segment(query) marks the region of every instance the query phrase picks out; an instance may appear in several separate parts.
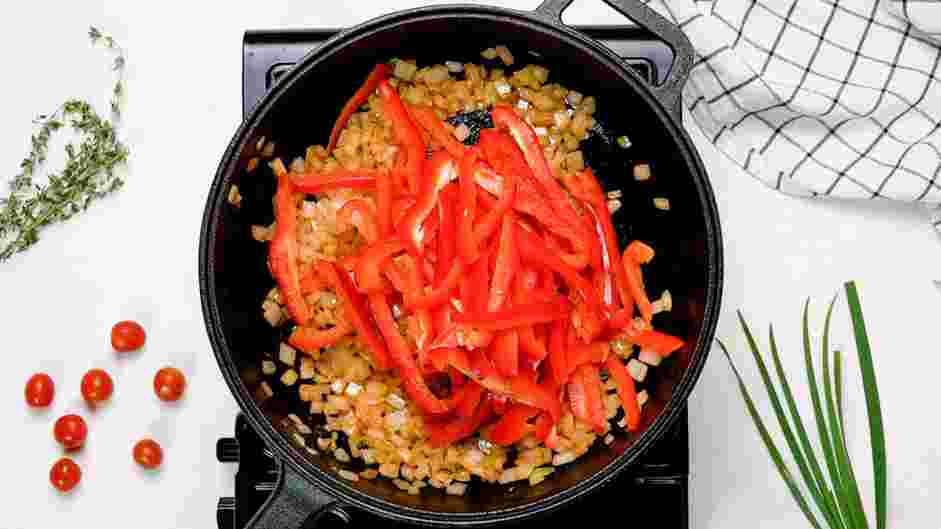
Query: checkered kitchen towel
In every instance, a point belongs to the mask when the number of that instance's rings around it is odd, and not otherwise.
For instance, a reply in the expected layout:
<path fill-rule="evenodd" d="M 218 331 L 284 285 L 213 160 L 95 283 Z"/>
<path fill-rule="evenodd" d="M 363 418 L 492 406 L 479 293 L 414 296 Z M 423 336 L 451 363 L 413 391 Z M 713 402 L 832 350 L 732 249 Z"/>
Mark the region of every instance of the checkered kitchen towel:
<path fill-rule="evenodd" d="M 891 199 L 921 203 L 935 210 L 935 227 L 941 229 L 941 0 L 717 0 L 705 7 L 691 0 L 645 0 L 649 6 L 679 25 L 694 44 L 698 57 L 682 96 L 695 122 L 718 148 L 758 179 L 781 192 L 809 196 L 827 196 L 873 200 Z"/>

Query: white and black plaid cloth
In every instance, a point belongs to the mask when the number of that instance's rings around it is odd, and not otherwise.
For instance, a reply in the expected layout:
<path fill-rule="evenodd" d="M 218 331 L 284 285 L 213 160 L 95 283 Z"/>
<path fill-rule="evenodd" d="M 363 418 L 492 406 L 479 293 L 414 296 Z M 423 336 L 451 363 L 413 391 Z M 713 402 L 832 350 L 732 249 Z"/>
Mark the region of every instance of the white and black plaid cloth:
<path fill-rule="evenodd" d="M 941 1 L 919 0 L 719 0 L 706 4 L 689 0 L 646 0 L 648 5 L 680 26 L 696 48 L 697 60 L 684 90 L 684 102 L 695 122 L 716 147 L 758 179 L 777 190 L 791 194 L 875 200 L 890 199 L 921 203 L 936 210 L 934 225 L 941 230 Z"/>

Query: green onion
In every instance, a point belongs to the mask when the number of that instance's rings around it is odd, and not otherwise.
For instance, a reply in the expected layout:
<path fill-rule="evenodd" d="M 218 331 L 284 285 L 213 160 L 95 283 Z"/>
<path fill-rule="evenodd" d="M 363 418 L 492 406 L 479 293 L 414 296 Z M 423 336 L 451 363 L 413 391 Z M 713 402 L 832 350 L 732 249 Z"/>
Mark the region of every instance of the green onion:
<path fill-rule="evenodd" d="M 724 343 L 717 341 L 729 363 L 750 416 L 778 472 L 804 516 L 814 529 L 869 529 L 868 522 L 853 467 L 847 448 L 842 397 L 842 357 L 840 351 L 831 351 L 829 336 L 831 318 L 835 299 L 829 305 L 824 324 L 820 357 L 823 388 L 818 386 L 814 365 L 809 326 L 809 301 L 805 303 L 803 315 L 803 341 L 805 368 L 824 465 L 820 464 L 817 453 L 809 438 L 781 362 L 773 330 L 769 326 L 769 342 L 772 363 L 777 377 L 777 386 L 771 377 L 762 353 L 742 313 L 738 311 L 738 317 L 793 463 L 797 467 L 800 480 L 796 479 L 756 408 L 745 383 Z M 849 282 L 844 286 L 854 333 L 866 401 L 872 451 L 877 529 L 886 529 L 886 466 L 885 439 L 880 402 L 871 350 L 855 283 Z M 818 518 L 812 511 L 807 495 L 823 518 Z M 783 395 L 787 412 L 778 394 Z M 824 466 L 830 475 L 824 476 Z"/>

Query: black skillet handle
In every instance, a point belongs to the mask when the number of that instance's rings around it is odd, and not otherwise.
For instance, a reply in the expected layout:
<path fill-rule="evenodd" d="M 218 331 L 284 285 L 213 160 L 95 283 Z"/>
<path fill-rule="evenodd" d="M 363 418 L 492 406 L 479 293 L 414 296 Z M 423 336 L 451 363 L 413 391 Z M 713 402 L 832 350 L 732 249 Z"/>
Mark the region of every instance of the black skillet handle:
<path fill-rule="evenodd" d="M 672 50 L 674 54 L 673 64 L 665 81 L 658 86 L 651 86 L 652 90 L 663 105 L 677 116 L 681 117 L 681 102 L 682 88 L 693 65 L 694 57 L 694 48 L 688 39 L 679 28 L 638 0 L 603 0 L 611 7 L 665 42 Z M 561 15 L 571 5 L 574 0 L 545 0 L 534 12 L 557 24 L 562 24 Z"/>
<path fill-rule="evenodd" d="M 351 521 L 351 515 L 332 497 L 326 494 L 284 463 L 279 463 L 280 471 L 277 483 L 269 498 L 249 521 L 244 529 L 312 529 L 320 525 L 329 525 L 330 527 L 349 526 Z"/>

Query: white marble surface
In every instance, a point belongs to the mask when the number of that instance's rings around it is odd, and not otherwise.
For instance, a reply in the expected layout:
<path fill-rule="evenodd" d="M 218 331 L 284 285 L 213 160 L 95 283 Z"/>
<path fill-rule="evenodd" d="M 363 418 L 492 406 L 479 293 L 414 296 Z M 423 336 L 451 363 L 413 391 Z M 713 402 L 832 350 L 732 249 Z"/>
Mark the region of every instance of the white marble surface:
<path fill-rule="evenodd" d="M 4 58 L 0 166 L 11 176 L 27 147 L 31 118 L 74 95 L 105 100 L 109 66 L 98 51 L 88 49 L 85 33 L 90 23 L 114 34 L 129 50 L 127 137 L 133 152 L 127 188 L 63 227 L 47 230 L 37 248 L 0 266 L 3 323 L 0 344 L 7 367 L 0 372 L 0 411 L 5 428 L 0 459 L 6 482 L 1 527 L 13 529 L 90 526 L 195 529 L 215 527 L 214 508 L 217 496 L 231 494 L 234 469 L 215 463 L 213 442 L 231 431 L 236 407 L 217 371 L 203 327 L 196 278 L 197 231 L 208 181 L 240 116 L 240 38 L 246 28 L 347 26 L 382 13 L 421 4 L 415 0 L 295 2 L 285 0 L 210 2 L 73 1 L 32 0 L 5 12 L 5 31 L 0 34 Z M 778 196 L 743 174 L 718 154 L 696 130 L 692 132 L 716 189 L 726 241 L 726 291 L 719 335 L 732 342 L 746 374 L 754 378 L 735 325 L 734 310 L 743 306 L 757 327 L 775 321 L 788 368 L 799 369 L 799 311 L 804 296 L 814 296 L 817 317 L 822 304 L 846 279 L 857 278 L 873 338 L 888 435 L 891 527 L 927 527 L 935 520 L 932 493 L 941 490 L 941 462 L 935 446 L 940 430 L 934 412 L 936 374 L 941 368 L 936 332 L 941 296 L 931 280 L 940 278 L 941 245 L 921 213 L 903 207 L 815 203 Z M 792 528 L 806 526 L 780 482 L 747 418 L 724 360 L 717 354 L 711 358 L 691 399 L 692 528 Z M 81 487 L 68 497 L 59 496 L 48 484 L 48 468 L 60 454 L 51 436 L 52 420 L 67 411 L 82 410 L 78 389 L 80 375 L 91 366 L 107 367 L 117 380 L 114 402 L 89 417 L 89 443 L 78 459 L 84 471 Z M 847 395 L 852 451 L 864 484 L 864 498 L 872 498 L 865 430 L 854 362 L 849 362 Z M 154 371 L 169 362 L 185 368 L 191 387 L 184 401 L 171 409 L 156 402 L 149 385 Z M 146 325 L 150 337 L 144 352 L 117 360 L 110 351 L 107 334 L 114 320 L 135 318 Z M 36 415 L 25 408 L 22 395 L 24 380 L 34 371 L 47 370 L 59 384 L 53 409 Z M 165 468 L 154 476 L 141 475 L 129 456 L 132 443 L 143 434 L 156 436 L 166 449 Z M 598 1 L 581 0 L 566 17 L 576 23 L 618 23 Z M 837 314 L 836 343 L 852 347 L 844 310 Z M 487 3 L 530 9 L 536 0 Z"/>

